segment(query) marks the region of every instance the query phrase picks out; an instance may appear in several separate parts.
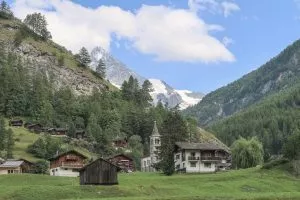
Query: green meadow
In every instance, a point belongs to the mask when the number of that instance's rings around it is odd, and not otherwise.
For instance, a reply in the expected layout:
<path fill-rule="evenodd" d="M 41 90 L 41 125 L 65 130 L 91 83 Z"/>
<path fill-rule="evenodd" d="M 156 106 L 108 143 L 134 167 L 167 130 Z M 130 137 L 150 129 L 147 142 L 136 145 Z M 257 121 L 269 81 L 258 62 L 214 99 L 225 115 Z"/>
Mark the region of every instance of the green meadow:
<path fill-rule="evenodd" d="M 169 199 L 182 200 L 207 200 L 205 199 L 222 200 L 249 200 L 275 200 L 273 199 L 295 200 L 300 199 L 300 180 L 280 169 L 264 170 L 256 168 L 251 169 L 217 173 L 215 174 L 186 174 L 176 175 L 169 177 L 155 173 L 143 173 L 119 174 L 119 185 L 113 186 L 79 186 L 79 178 L 52 177 L 45 175 L 6 175 L 0 176 L 0 200 L 39 200 L 43 199 L 52 200 L 65 200 L 82 199 L 86 200 L 101 199 L 112 200 L 110 199 L 123 200 L 130 200 L 134 199 L 145 200 L 165 200 Z"/>

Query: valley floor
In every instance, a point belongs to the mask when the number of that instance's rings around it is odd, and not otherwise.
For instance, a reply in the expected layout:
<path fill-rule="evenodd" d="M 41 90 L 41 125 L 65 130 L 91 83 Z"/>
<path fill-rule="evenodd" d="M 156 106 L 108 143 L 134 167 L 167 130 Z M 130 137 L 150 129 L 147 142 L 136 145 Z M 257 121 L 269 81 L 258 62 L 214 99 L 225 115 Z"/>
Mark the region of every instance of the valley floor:
<path fill-rule="evenodd" d="M 251 169 L 220 173 L 214 174 L 176 175 L 169 177 L 153 173 L 143 173 L 119 174 L 119 185 L 115 186 L 79 186 L 79 178 L 52 177 L 45 175 L 4 175 L 0 176 L 0 200 L 38 200 L 42 199 L 53 200 L 63 200 L 82 199 L 87 200 L 100 199 L 113 200 L 111 199 L 122 200 L 131 200 L 135 199 L 142 200 L 165 200 L 169 199 L 182 200 L 205 200 L 216 199 L 229 200 L 233 199 L 238 200 L 272 200 L 276 199 L 289 200 L 293 200 L 300 199 L 300 180 L 280 170 L 263 170 L 255 168 Z"/>

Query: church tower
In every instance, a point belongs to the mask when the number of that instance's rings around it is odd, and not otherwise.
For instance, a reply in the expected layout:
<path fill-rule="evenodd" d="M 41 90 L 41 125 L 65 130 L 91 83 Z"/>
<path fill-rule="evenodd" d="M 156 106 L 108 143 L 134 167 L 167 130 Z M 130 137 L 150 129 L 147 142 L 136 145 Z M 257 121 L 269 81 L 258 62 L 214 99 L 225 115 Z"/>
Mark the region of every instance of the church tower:
<path fill-rule="evenodd" d="M 159 154 L 160 154 L 161 146 L 161 135 L 159 134 L 157 126 L 156 121 L 154 121 L 154 125 L 153 129 L 152 134 L 150 137 L 150 153 L 151 163 L 154 164 L 160 161 Z"/>

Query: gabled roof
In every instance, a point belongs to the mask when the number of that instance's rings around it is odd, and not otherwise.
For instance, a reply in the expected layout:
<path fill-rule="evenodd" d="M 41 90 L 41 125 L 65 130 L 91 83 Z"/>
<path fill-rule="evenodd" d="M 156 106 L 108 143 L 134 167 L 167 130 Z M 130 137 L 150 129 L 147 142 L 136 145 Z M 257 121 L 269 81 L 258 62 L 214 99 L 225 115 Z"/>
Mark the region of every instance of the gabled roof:
<path fill-rule="evenodd" d="M 9 160 L 0 165 L 0 168 L 5 168 L 18 167 L 20 166 L 25 162 L 21 160 L 16 161 L 18 160 Z"/>
<path fill-rule="evenodd" d="M 108 163 L 113 166 L 117 168 L 118 171 L 122 170 L 120 167 L 110 162 L 105 159 L 101 158 L 98 158 L 98 159 L 86 165 L 78 171 L 82 171 L 86 169 L 86 168 L 99 160 L 101 160 Z"/>
<path fill-rule="evenodd" d="M 176 142 L 175 145 L 182 149 L 197 150 L 222 150 L 228 152 L 227 150 L 221 147 L 214 144 L 208 143 L 196 143 L 180 142 Z"/>
<path fill-rule="evenodd" d="M 117 154 L 115 155 L 107 158 L 107 160 L 108 160 L 112 159 L 118 156 L 122 156 L 128 158 L 130 160 L 134 160 L 132 158 L 124 154 Z"/>
<path fill-rule="evenodd" d="M 160 136 L 160 134 L 159 134 L 156 121 L 154 121 L 154 125 L 152 133 L 151 137 L 152 136 Z"/>
<path fill-rule="evenodd" d="M 77 151 L 73 150 L 71 150 L 66 152 L 65 152 L 55 156 L 55 157 L 49 159 L 50 161 L 55 160 L 60 157 L 65 155 L 73 153 L 74 154 L 76 154 L 85 158 L 86 160 L 88 157 L 82 154 Z"/>

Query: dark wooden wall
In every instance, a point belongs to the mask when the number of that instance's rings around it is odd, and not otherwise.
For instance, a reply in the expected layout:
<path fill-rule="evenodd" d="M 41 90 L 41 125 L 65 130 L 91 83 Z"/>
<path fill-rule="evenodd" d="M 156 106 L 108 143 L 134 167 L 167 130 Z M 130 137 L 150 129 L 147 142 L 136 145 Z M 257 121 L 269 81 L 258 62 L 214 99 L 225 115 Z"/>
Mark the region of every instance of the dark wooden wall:
<path fill-rule="evenodd" d="M 118 171 L 117 167 L 106 161 L 101 159 L 99 159 L 88 165 L 83 169 L 80 172 L 80 184 L 83 185 L 109 185 L 118 184 Z"/>

